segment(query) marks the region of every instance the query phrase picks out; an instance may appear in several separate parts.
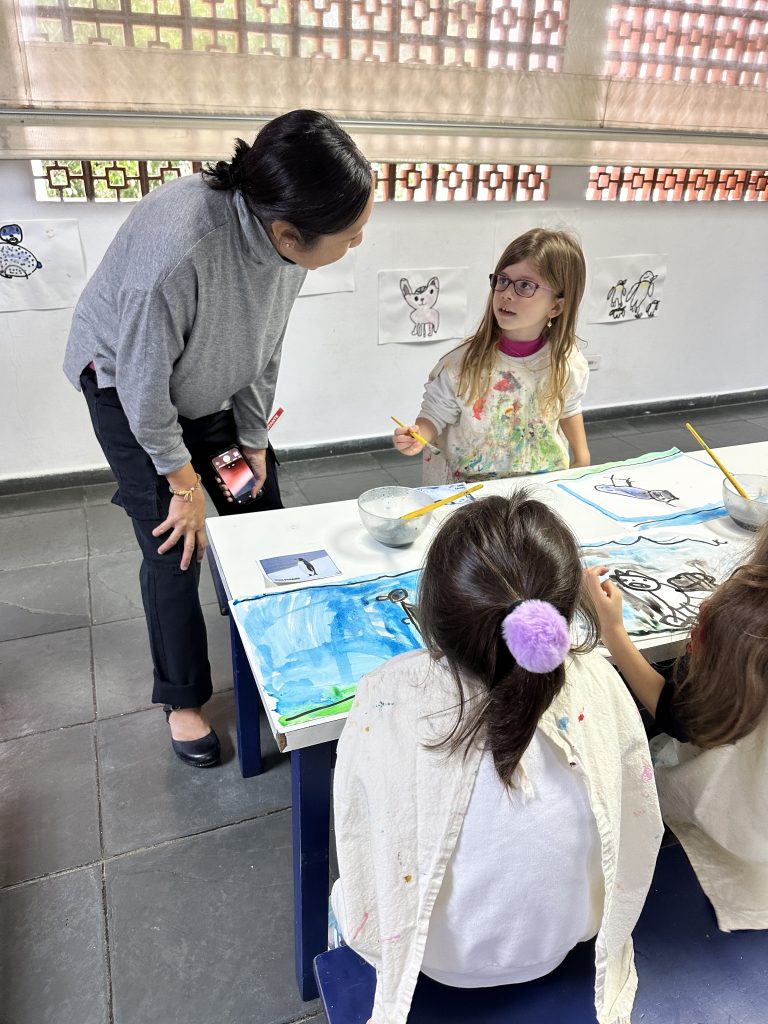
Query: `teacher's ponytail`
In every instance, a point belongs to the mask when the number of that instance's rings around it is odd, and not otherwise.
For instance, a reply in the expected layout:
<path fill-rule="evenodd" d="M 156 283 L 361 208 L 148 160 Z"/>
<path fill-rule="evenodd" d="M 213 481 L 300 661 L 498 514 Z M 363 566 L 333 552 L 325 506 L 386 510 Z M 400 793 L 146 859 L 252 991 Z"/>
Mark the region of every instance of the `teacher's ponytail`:
<path fill-rule="evenodd" d="M 265 225 L 278 221 L 286 221 L 295 228 L 302 244 L 309 246 L 320 236 L 344 231 L 360 217 L 369 201 L 373 185 L 370 165 L 351 138 L 336 121 L 321 112 L 313 110 L 295 110 L 278 117 L 264 125 L 251 146 L 238 137 L 231 162 L 222 160 L 203 169 L 203 178 L 210 187 L 217 190 L 239 190 L 254 215 Z"/>
<path fill-rule="evenodd" d="M 235 149 L 231 161 L 220 160 L 213 165 L 206 168 L 204 172 L 208 186 L 217 190 L 229 190 L 239 187 L 241 182 L 244 164 L 251 149 L 250 145 L 241 138 L 237 138 L 235 142 Z"/>

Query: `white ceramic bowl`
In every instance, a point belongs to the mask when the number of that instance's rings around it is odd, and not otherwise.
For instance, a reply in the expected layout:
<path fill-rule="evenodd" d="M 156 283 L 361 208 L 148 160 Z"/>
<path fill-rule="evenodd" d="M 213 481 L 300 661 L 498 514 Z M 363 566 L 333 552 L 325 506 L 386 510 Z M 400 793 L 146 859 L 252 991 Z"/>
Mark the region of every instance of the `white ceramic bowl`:
<path fill-rule="evenodd" d="M 756 531 L 768 523 L 768 476 L 752 474 L 734 474 L 739 483 L 750 497 L 745 499 L 735 490 L 730 482 L 725 477 L 722 488 L 723 502 L 728 512 L 736 524 L 748 530 Z"/>
<path fill-rule="evenodd" d="M 373 488 L 363 493 L 358 500 L 358 510 L 362 524 L 373 538 L 386 546 L 401 547 L 411 544 L 424 530 L 431 516 L 431 512 L 410 520 L 404 520 L 399 518 L 404 514 L 422 507 L 430 503 L 429 496 L 413 488 L 392 485 Z"/>

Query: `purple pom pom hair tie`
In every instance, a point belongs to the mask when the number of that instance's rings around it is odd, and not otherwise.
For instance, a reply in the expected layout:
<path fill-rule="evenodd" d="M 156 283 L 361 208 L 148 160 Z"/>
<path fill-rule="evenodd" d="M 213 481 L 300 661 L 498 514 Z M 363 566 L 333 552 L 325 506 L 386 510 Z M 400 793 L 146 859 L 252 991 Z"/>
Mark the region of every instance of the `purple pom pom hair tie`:
<path fill-rule="evenodd" d="M 564 616 L 549 602 L 533 599 L 514 602 L 502 622 L 502 636 L 515 661 L 524 669 L 532 673 L 543 674 L 551 672 L 563 663 L 570 648 L 570 632 L 568 623 Z"/>

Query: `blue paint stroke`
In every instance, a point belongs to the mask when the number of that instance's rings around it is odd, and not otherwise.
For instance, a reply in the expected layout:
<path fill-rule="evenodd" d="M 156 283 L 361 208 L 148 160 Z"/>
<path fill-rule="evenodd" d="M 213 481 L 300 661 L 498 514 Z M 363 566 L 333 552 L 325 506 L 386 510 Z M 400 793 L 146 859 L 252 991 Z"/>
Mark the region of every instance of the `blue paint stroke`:
<path fill-rule="evenodd" d="M 362 677 L 394 656 L 422 647 L 421 638 L 400 604 L 386 598 L 395 589 L 407 589 L 409 601 L 415 601 L 420 569 L 392 576 L 365 577 L 350 581 L 283 592 L 263 594 L 237 603 L 233 611 L 258 661 L 264 690 L 274 703 L 275 712 L 283 719 L 296 719 L 298 724 L 304 724 L 325 708 L 343 704 L 353 696 L 355 683 Z"/>

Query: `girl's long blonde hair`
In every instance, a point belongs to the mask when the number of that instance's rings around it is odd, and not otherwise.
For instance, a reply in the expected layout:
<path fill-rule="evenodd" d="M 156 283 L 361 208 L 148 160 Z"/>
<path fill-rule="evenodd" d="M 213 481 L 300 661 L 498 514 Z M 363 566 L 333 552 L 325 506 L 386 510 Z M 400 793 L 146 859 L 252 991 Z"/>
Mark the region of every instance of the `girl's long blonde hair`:
<path fill-rule="evenodd" d="M 568 372 L 568 358 L 576 344 L 575 327 L 579 304 L 583 294 L 586 276 L 585 260 L 579 242 L 566 232 L 538 228 L 530 230 L 511 242 L 498 260 L 494 272 L 499 273 L 506 267 L 528 260 L 554 291 L 553 298 L 563 299 L 563 310 L 544 331 L 550 347 L 551 361 L 549 378 L 543 396 L 545 407 L 555 410 L 556 416 L 561 412 Z M 468 342 L 461 366 L 458 385 L 459 396 L 472 403 L 484 396 L 490 386 L 496 351 L 501 332 L 493 314 L 493 294 L 491 290 L 479 328 Z"/>

